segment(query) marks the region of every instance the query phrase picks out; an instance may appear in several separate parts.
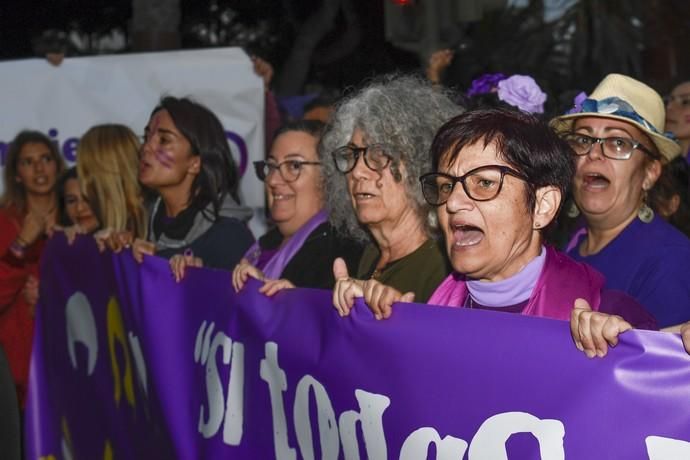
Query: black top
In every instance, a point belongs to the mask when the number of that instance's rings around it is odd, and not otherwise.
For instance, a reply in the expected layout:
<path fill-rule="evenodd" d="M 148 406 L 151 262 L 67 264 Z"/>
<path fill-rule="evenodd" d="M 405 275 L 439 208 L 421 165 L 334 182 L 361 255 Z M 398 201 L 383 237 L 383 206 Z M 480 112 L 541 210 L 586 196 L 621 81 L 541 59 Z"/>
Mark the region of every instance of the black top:
<path fill-rule="evenodd" d="M 232 270 L 239 262 L 254 241 L 253 236 L 245 224 L 239 220 L 231 217 L 219 216 L 205 232 L 193 238 L 190 243 L 177 247 L 168 247 L 158 248 L 156 255 L 166 258 L 170 258 L 174 255 L 181 254 L 190 249 L 195 257 L 201 258 L 205 267 Z M 153 226 L 154 236 L 157 240 L 163 233 L 169 237 L 177 239 L 183 239 L 192 226 L 196 213 L 203 212 L 190 206 L 174 218 L 167 218 L 162 208 L 154 217 Z M 212 215 L 207 217 L 212 220 Z"/>
<path fill-rule="evenodd" d="M 354 274 L 357 268 L 363 247 L 355 241 L 337 235 L 333 227 L 327 222 L 321 224 L 308 236 L 303 245 L 290 261 L 281 274 L 281 278 L 287 279 L 298 287 L 330 289 L 334 288 L 335 280 L 333 274 L 333 261 L 338 257 L 342 257 L 346 262 L 349 273 Z M 264 250 L 273 250 L 278 248 L 282 241 L 283 237 L 278 230 L 274 228 L 259 238 L 259 245 Z"/>

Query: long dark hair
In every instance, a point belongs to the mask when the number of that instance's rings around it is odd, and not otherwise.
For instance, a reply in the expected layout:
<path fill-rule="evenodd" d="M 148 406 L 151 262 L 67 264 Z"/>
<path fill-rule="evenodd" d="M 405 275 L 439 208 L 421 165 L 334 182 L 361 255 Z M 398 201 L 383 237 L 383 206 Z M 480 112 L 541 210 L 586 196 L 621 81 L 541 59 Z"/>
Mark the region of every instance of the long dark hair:
<path fill-rule="evenodd" d="M 179 98 L 168 96 L 162 98 L 159 104 L 153 111 L 151 116 L 161 110 L 167 110 L 176 127 L 190 144 L 192 154 L 201 157 L 201 170 L 192 183 L 189 205 L 202 210 L 211 202 L 213 206 L 214 217 L 217 217 L 223 201 L 228 194 L 239 203 L 238 191 L 239 176 L 222 124 L 214 113 L 206 107 L 188 98 Z"/>
<path fill-rule="evenodd" d="M 65 167 L 64 161 L 58 151 L 56 144 L 46 135 L 38 131 L 25 130 L 18 133 L 9 146 L 6 158 L 6 163 L 4 169 L 4 184 L 5 190 L 0 200 L 0 206 L 14 206 L 22 212 L 26 212 L 26 191 L 23 184 L 16 181 L 19 157 L 24 145 L 32 143 L 37 143 L 45 145 L 49 150 L 53 159 L 56 163 L 56 175 L 61 174 Z"/>

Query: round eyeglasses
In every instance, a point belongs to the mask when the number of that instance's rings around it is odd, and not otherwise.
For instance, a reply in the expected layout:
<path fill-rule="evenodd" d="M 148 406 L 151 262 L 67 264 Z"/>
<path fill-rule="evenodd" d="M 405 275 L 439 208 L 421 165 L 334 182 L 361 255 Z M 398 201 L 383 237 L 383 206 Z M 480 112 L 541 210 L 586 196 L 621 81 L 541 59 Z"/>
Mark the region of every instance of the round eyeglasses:
<path fill-rule="evenodd" d="M 283 180 L 287 182 L 293 182 L 298 179 L 302 170 L 305 165 L 320 165 L 320 162 L 297 160 L 287 160 L 280 163 L 276 163 L 263 161 L 257 161 L 253 162 L 255 169 L 255 173 L 259 180 L 263 181 L 274 171 L 278 170 Z"/>
<path fill-rule="evenodd" d="M 380 172 L 389 165 L 392 159 L 386 152 L 382 145 L 375 144 L 366 147 L 346 146 L 341 147 L 332 152 L 332 156 L 336 167 L 339 171 L 345 174 L 349 173 L 354 169 L 360 156 L 363 157 L 365 165 L 370 169 L 374 171 Z"/>
<path fill-rule="evenodd" d="M 473 169 L 459 177 L 444 173 L 426 173 L 419 178 L 422 188 L 422 192 L 425 199 L 431 206 L 439 206 L 445 204 L 453 192 L 456 183 L 460 182 L 467 196 L 474 201 L 488 201 L 494 199 L 501 191 L 505 175 L 510 175 L 523 180 L 527 180 L 523 175 L 509 167 L 500 165 L 487 165 Z"/>
<path fill-rule="evenodd" d="M 633 139 L 624 137 L 618 137 L 598 138 L 578 133 L 566 133 L 563 137 L 569 144 L 576 155 L 581 156 L 588 155 L 596 143 L 600 144 L 602 153 L 605 157 L 616 160 L 626 160 L 630 159 L 634 150 L 638 149 L 651 156 L 656 158 L 656 155 L 650 151 L 639 142 Z"/>

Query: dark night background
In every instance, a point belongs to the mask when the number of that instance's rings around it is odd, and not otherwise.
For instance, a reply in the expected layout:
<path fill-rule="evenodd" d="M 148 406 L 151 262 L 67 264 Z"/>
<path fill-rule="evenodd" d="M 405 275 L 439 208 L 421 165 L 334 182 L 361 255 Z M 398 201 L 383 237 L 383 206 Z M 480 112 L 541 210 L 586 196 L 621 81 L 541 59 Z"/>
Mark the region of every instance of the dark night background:
<path fill-rule="evenodd" d="M 276 71 L 272 88 L 280 95 L 300 94 L 314 86 L 344 88 L 372 75 L 397 70 L 420 70 L 433 49 L 452 47 L 457 54 L 445 77 L 448 85 L 466 88 L 473 77 L 485 72 L 523 73 L 532 75 L 551 96 L 552 105 L 569 98 L 577 90 L 588 90 L 607 73 L 616 71 L 640 78 L 663 92 L 674 80 L 690 78 L 687 47 L 690 43 L 690 3 L 686 0 L 586 0 L 516 1 L 521 7 L 509 7 L 506 0 L 147 0 L 3 0 L 0 10 L 0 59 L 13 59 L 41 55 L 61 43 L 69 56 L 104 53 L 215 46 L 240 46 L 272 63 Z M 544 8 L 560 9 L 557 19 L 544 20 Z M 103 45 L 102 38 L 115 30 L 120 42 Z M 429 31 L 427 16 L 431 10 L 436 17 Z"/>

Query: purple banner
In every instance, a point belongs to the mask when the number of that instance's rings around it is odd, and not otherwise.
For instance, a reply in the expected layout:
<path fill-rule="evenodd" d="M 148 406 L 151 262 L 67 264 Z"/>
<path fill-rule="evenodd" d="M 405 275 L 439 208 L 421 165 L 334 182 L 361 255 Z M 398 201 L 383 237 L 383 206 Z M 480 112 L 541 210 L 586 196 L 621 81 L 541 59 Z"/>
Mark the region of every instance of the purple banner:
<path fill-rule="evenodd" d="M 228 272 L 191 268 L 182 282 L 176 284 L 165 260 L 150 257 L 140 266 L 128 254 L 99 254 L 91 239 L 84 237 L 68 248 L 62 237 L 55 237 L 44 254 L 27 417 L 27 458 L 86 459 L 102 458 L 259 459 L 500 459 L 690 459 L 690 362 L 677 335 L 643 331 L 626 332 L 606 359 L 589 359 L 574 347 L 565 322 L 509 314 L 408 304 L 399 304 L 390 320 L 376 321 L 364 305 L 358 304 L 349 318 L 339 318 L 326 291 L 299 289 L 284 291 L 269 299 L 258 293 L 256 281 L 235 295 Z"/>

